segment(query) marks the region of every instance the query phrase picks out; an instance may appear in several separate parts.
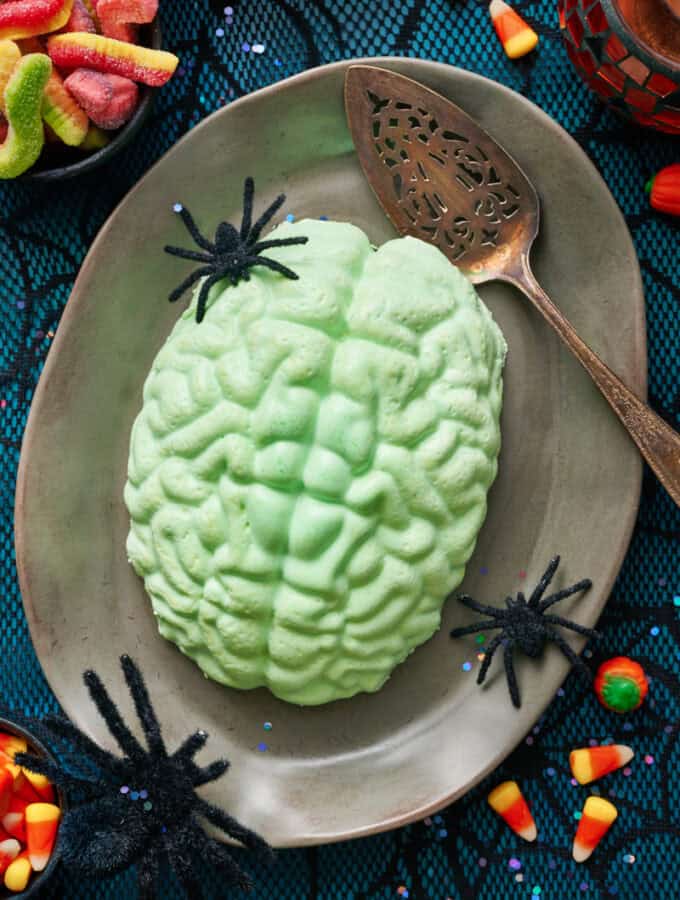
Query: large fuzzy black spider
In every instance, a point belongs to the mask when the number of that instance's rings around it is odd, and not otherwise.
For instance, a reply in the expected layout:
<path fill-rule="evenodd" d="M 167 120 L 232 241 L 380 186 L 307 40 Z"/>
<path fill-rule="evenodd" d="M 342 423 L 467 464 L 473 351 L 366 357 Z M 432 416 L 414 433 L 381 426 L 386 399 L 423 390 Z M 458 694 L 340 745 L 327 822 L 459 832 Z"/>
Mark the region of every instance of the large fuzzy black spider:
<path fill-rule="evenodd" d="M 527 602 L 523 593 L 519 592 L 516 599 L 506 597 L 506 609 L 492 607 L 478 603 L 466 595 L 457 597 L 464 605 L 491 618 L 472 625 L 454 629 L 449 633 L 455 638 L 485 630 L 502 629 L 500 634 L 494 637 L 484 651 L 485 655 L 477 679 L 478 684 L 483 684 L 495 652 L 502 644 L 504 653 L 504 664 L 511 698 L 516 709 L 522 706 L 513 663 L 513 652 L 515 647 L 530 658 L 538 658 L 548 640 L 554 642 L 574 667 L 589 676 L 589 669 L 560 634 L 552 626 L 560 626 L 591 638 L 599 636 L 597 632 L 555 614 L 546 614 L 546 610 L 567 597 L 590 588 L 593 583 L 588 579 L 584 579 L 575 584 L 541 600 L 559 565 L 560 557 L 556 555 L 551 562 Z"/>
<path fill-rule="evenodd" d="M 209 738 L 203 730 L 190 735 L 173 754 L 168 754 L 142 675 L 129 656 L 121 656 L 121 664 L 149 748 L 145 749 L 131 732 L 96 672 L 85 671 L 83 679 L 97 708 L 125 756 L 118 757 L 101 748 L 69 720 L 52 715 L 43 720 L 42 734 L 46 732 L 55 740 L 68 742 L 77 751 L 61 755 L 68 768 L 32 754 L 17 754 L 17 763 L 41 774 L 70 793 L 69 802 L 81 797 L 81 803 L 65 813 L 59 832 L 59 849 L 63 863 L 69 868 L 87 876 L 111 875 L 137 863 L 140 897 L 151 898 L 164 859 L 174 869 L 190 900 L 202 897 L 201 878 L 207 865 L 217 867 L 226 875 L 226 882 L 247 890 L 253 883 L 235 861 L 232 849 L 206 835 L 201 821 L 208 821 L 263 859 L 272 859 L 272 851 L 263 839 L 196 794 L 195 789 L 222 776 L 230 765 L 222 758 L 202 768 L 192 760 Z M 72 774 L 75 769 L 86 774 Z"/>
<path fill-rule="evenodd" d="M 234 286 L 242 279 L 249 280 L 249 269 L 255 266 L 264 266 L 290 279 L 296 280 L 300 277 L 292 270 L 276 260 L 260 255 L 263 251 L 276 247 L 305 244 L 308 240 L 305 236 L 259 241 L 260 234 L 285 201 L 285 195 L 281 193 L 253 225 L 252 221 L 254 181 L 248 176 L 244 186 L 243 214 L 240 232 L 228 222 L 219 223 L 213 243 L 201 234 L 193 218 L 187 209 L 180 205 L 179 213 L 192 238 L 204 253 L 173 246 L 165 246 L 165 252 L 181 258 L 203 263 L 168 296 L 171 303 L 177 301 L 187 290 L 203 277 L 196 310 L 196 321 L 200 323 L 204 318 L 209 292 L 213 285 L 224 279 L 229 279 Z"/>

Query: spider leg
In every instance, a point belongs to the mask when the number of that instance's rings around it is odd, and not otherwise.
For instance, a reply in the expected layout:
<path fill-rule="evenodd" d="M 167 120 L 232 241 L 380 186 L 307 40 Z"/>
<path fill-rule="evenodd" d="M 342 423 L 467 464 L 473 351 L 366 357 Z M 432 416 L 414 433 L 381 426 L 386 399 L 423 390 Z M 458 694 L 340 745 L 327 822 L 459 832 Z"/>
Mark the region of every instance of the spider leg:
<path fill-rule="evenodd" d="M 583 579 L 577 583 L 554 594 L 543 600 L 538 606 L 539 611 L 543 612 L 551 606 L 560 601 L 578 592 L 588 590 L 592 585 L 591 579 Z"/>
<path fill-rule="evenodd" d="M 502 627 L 502 623 L 497 620 L 486 620 L 466 626 L 452 629 L 449 635 L 454 638 L 458 638 L 466 635 L 485 630 L 497 629 Z"/>
<path fill-rule="evenodd" d="M 183 207 L 180 212 L 182 220 L 189 233 L 197 245 L 211 254 L 215 254 L 215 245 L 201 234 L 193 218 L 187 209 Z"/>
<path fill-rule="evenodd" d="M 229 761 L 225 759 L 219 759 L 204 768 L 198 770 L 198 775 L 192 780 L 195 787 L 201 786 L 217 779 L 227 771 L 230 765 Z"/>
<path fill-rule="evenodd" d="M 479 603 L 468 595 L 456 595 L 452 593 L 446 599 L 456 599 L 467 607 L 481 614 L 492 616 L 494 618 L 499 618 L 503 616 L 505 612 L 504 610 Z"/>
<path fill-rule="evenodd" d="M 182 760 L 188 760 L 192 759 L 200 749 L 204 746 L 208 739 L 208 734 L 204 731 L 197 731 L 189 736 L 180 746 L 173 755 L 175 759 Z"/>
<path fill-rule="evenodd" d="M 124 754 L 134 761 L 143 762 L 146 756 L 146 752 L 127 726 L 99 676 L 93 670 L 89 670 L 84 673 L 83 678 L 92 699 L 110 732 L 117 742 Z"/>
<path fill-rule="evenodd" d="M 201 900 L 204 896 L 201 886 L 201 881 L 198 867 L 202 854 L 202 844 L 209 839 L 203 834 L 203 842 L 196 834 L 197 828 L 189 823 L 185 823 L 172 832 L 165 835 L 165 847 L 168 860 L 186 893 L 189 900 Z"/>
<path fill-rule="evenodd" d="M 518 685 L 513 662 L 513 649 L 511 643 L 506 643 L 504 647 L 504 662 L 509 690 L 513 705 L 517 708 L 521 708 L 521 702 Z"/>
<path fill-rule="evenodd" d="M 87 757 L 91 759 L 102 771 L 124 776 L 130 770 L 125 760 L 119 758 L 100 747 L 89 737 L 69 721 L 55 716 L 48 716 L 44 722 L 55 735 L 70 742 Z"/>
<path fill-rule="evenodd" d="M 252 177 L 246 177 L 244 185 L 243 210 L 243 214 L 240 234 L 240 238 L 242 242 L 246 241 L 251 228 L 254 190 L 254 181 Z"/>
<path fill-rule="evenodd" d="M 56 763 L 46 758 L 27 753 L 18 753 L 15 758 L 16 764 L 27 768 L 32 772 L 46 776 L 52 784 L 71 790 L 84 791 L 89 794 L 101 793 L 106 791 L 109 787 L 105 782 L 97 780 L 96 782 L 80 778 L 65 771 Z"/>
<path fill-rule="evenodd" d="M 299 280 L 299 275 L 289 268 L 275 260 L 265 257 L 257 257 L 247 257 L 246 260 L 247 264 L 253 267 L 259 265 L 264 266 L 283 275 L 292 280 Z"/>
<path fill-rule="evenodd" d="M 226 872 L 229 883 L 244 891 L 251 891 L 254 886 L 253 881 L 247 873 L 243 871 L 232 856 L 228 847 L 213 840 L 208 840 L 202 847 L 202 858 L 211 865 Z"/>
<path fill-rule="evenodd" d="M 160 871 L 158 848 L 152 845 L 146 852 L 136 863 L 139 894 L 139 900 L 153 900 L 156 896 L 155 886 L 159 879 Z"/>
<path fill-rule="evenodd" d="M 560 556 L 555 556 L 550 562 L 546 570 L 530 597 L 528 603 L 529 607 L 536 607 L 540 599 L 549 585 L 560 563 Z"/>
<path fill-rule="evenodd" d="M 477 684 L 481 685 L 484 681 L 496 650 L 503 640 L 503 635 L 497 635 L 490 643 L 484 652 L 484 659 L 480 668 L 477 679 Z"/>
<path fill-rule="evenodd" d="M 223 810 L 203 800 L 199 800 L 195 810 L 198 815 L 202 816 L 233 838 L 249 849 L 257 852 L 258 856 L 269 861 L 273 858 L 273 853 L 270 847 L 259 835 L 243 826 Z"/>
<path fill-rule="evenodd" d="M 205 266 L 197 269 L 192 273 L 176 288 L 172 292 L 169 296 L 169 302 L 175 302 L 181 298 L 184 293 L 198 281 L 203 277 L 208 275 L 214 271 L 212 266 Z"/>
<path fill-rule="evenodd" d="M 599 637 L 599 633 L 594 629 L 583 626 L 557 615 L 548 614 L 543 616 L 543 621 L 569 629 L 575 632 L 590 638 L 594 638 Z"/>
<path fill-rule="evenodd" d="M 584 662 L 575 652 L 561 635 L 551 629 L 545 629 L 545 635 L 546 639 L 552 641 L 556 644 L 572 665 L 585 674 L 590 676 L 590 672 L 587 666 Z"/>
<path fill-rule="evenodd" d="M 171 245 L 166 245 L 163 250 L 169 254 L 183 259 L 206 263 L 208 264 L 214 261 L 211 255 L 202 253 Z"/>
<path fill-rule="evenodd" d="M 249 253 L 252 255 L 256 255 L 268 249 L 275 247 L 289 246 L 306 244 L 309 238 L 300 236 L 302 237 L 296 237 L 281 239 L 275 239 L 262 241 L 249 248 Z"/>
<path fill-rule="evenodd" d="M 286 198 L 284 194 L 280 194 L 272 204 L 265 211 L 255 223 L 253 227 L 249 230 L 247 237 L 247 244 L 250 245 L 256 243 L 262 230 L 284 203 Z"/>
<path fill-rule="evenodd" d="M 121 660 L 121 666 L 145 735 L 150 753 L 154 756 L 162 758 L 168 757 L 164 741 L 162 737 L 160 724 L 153 708 L 142 674 L 132 659 L 127 655 L 122 655 Z"/>
<path fill-rule="evenodd" d="M 200 323 L 203 319 L 205 315 L 209 292 L 213 285 L 221 281 L 226 277 L 220 273 L 215 273 L 207 278 L 202 285 L 200 291 L 197 305 L 196 318 L 197 323 Z"/>

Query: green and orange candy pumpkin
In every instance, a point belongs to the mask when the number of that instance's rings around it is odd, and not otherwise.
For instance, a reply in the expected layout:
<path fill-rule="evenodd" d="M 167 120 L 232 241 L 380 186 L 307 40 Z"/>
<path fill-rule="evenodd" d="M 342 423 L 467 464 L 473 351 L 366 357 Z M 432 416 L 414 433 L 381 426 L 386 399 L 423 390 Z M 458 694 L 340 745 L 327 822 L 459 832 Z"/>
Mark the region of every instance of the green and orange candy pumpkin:
<path fill-rule="evenodd" d="M 680 217 L 680 163 L 675 163 L 664 168 L 648 181 L 646 185 L 646 190 L 649 195 L 651 206 L 656 210 Z"/>
<path fill-rule="evenodd" d="M 644 672 L 639 663 L 626 657 L 619 656 L 606 661 L 599 667 L 595 680 L 594 686 L 597 697 L 604 707 L 616 713 L 630 712 L 638 708 L 644 700 L 648 691 L 648 682 Z"/>

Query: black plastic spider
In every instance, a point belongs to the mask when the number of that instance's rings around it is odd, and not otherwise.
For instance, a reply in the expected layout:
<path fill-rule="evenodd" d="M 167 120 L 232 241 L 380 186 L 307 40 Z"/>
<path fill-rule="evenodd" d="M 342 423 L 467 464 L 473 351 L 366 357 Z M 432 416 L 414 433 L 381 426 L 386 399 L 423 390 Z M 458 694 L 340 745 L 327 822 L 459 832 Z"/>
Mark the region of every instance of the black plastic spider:
<path fill-rule="evenodd" d="M 149 747 L 145 749 L 131 732 L 96 672 L 86 671 L 83 677 L 92 700 L 125 755 L 121 758 L 107 752 L 67 719 L 49 715 L 43 722 L 42 731 L 73 746 L 77 751 L 61 755 L 68 768 L 32 754 L 17 754 L 17 763 L 48 777 L 55 784 L 71 792 L 70 803 L 79 796 L 83 802 L 66 812 L 59 830 L 59 850 L 63 863 L 81 874 L 94 877 L 113 874 L 137 863 L 140 897 L 152 898 L 162 859 L 168 861 L 191 899 L 203 897 L 200 884 L 206 865 L 213 865 L 225 873 L 228 883 L 250 890 L 252 882 L 235 861 L 232 849 L 206 835 L 200 820 L 207 820 L 249 850 L 268 860 L 274 855 L 263 839 L 196 794 L 195 789 L 222 776 L 230 764 L 221 758 L 202 769 L 192 759 L 205 744 L 209 735 L 200 730 L 189 736 L 174 753 L 169 756 L 142 675 L 129 656 L 121 656 L 121 666 Z M 70 769 L 78 770 L 88 774 L 76 775 Z"/>
<path fill-rule="evenodd" d="M 264 266 L 290 279 L 296 280 L 300 277 L 292 270 L 276 260 L 260 255 L 263 251 L 276 247 L 305 244 L 309 239 L 305 236 L 259 241 L 260 234 L 285 201 L 285 195 L 281 193 L 252 226 L 254 183 L 253 178 L 247 177 L 244 186 L 243 214 L 240 232 L 228 222 L 223 222 L 218 225 L 213 243 L 202 235 L 189 211 L 182 206 L 179 210 L 180 216 L 194 241 L 205 253 L 173 246 L 165 246 L 165 252 L 181 258 L 198 262 L 203 264 L 184 280 L 169 296 L 170 303 L 178 300 L 184 292 L 202 278 L 205 278 L 199 293 L 195 320 L 200 323 L 204 317 L 211 287 L 222 279 L 229 279 L 234 286 L 242 279 L 249 280 L 249 269 L 255 266 Z"/>
<path fill-rule="evenodd" d="M 589 589 L 593 583 L 587 578 L 541 600 L 559 565 L 560 557 L 556 556 L 551 561 L 540 581 L 527 601 L 521 591 L 514 600 L 510 595 L 506 599 L 506 609 L 492 607 L 478 603 L 466 595 L 457 597 L 464 605 L 491 618 L 472 625 L 454 629 L 449 633 L 455 638 L 485 630 L 502 629 L 501 633 L 493 638 L 484 652 L 484 659 L 479 671 L 477 683 L 483 684 L 496 649 L 502 644 L 504 651 L 504 664 L 511 698 L 515 708 L 522 706 L 513 663 L 513 651 L 515 647 L 531 658 L 538 658 L 548 640 L 554 642 L 573 665 L 588 676 L 590 671 L 561 635 L 550 626 L 561 626 L 590 638 L 599 637 L 597 632 L 557 615 L 546 614 L 546 610 L 560 601 L 578 592 Z"/>

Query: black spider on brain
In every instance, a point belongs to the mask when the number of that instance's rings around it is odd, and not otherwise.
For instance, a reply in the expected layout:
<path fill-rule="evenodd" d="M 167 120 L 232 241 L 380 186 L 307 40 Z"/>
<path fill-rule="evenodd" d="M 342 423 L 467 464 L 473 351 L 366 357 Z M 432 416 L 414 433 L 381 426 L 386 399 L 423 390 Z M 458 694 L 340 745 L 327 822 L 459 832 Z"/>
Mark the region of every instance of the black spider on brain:
<path fill-rule="evenodd" d="M 299 276 L 289 268 L 278 261 L 262 255 L 264 251 L 276 247 L 306 244 L 309 238 L 305 236 L 259 241 L 260 234 L 285 201 L 285 195 L 281 194 L 252 225 L 254 182 L 249 176 L 244 185 L 243 215 L 240 231 L 228 222 L 222 222 L 217 226 L 214 243 L 202 235 L 189 211 L 181 205 L 179 213 L 193 240 L 205 252 L 199 252 L 169 245 L 164 248 L 168 254 L 203 264 L 192 272 L 169 296 L 170 302 L 175 302 L 191 287 L 202 278 L 205 278 L 199 293 L 195 320 L 200 323 L 204 318 L 210 289 L 221 280 L 229 279 L 234 286 L 241 280 L 250 280 L 249 269 L 256 266 L 266 267 L 292 280 L 297 280 Z"/>

